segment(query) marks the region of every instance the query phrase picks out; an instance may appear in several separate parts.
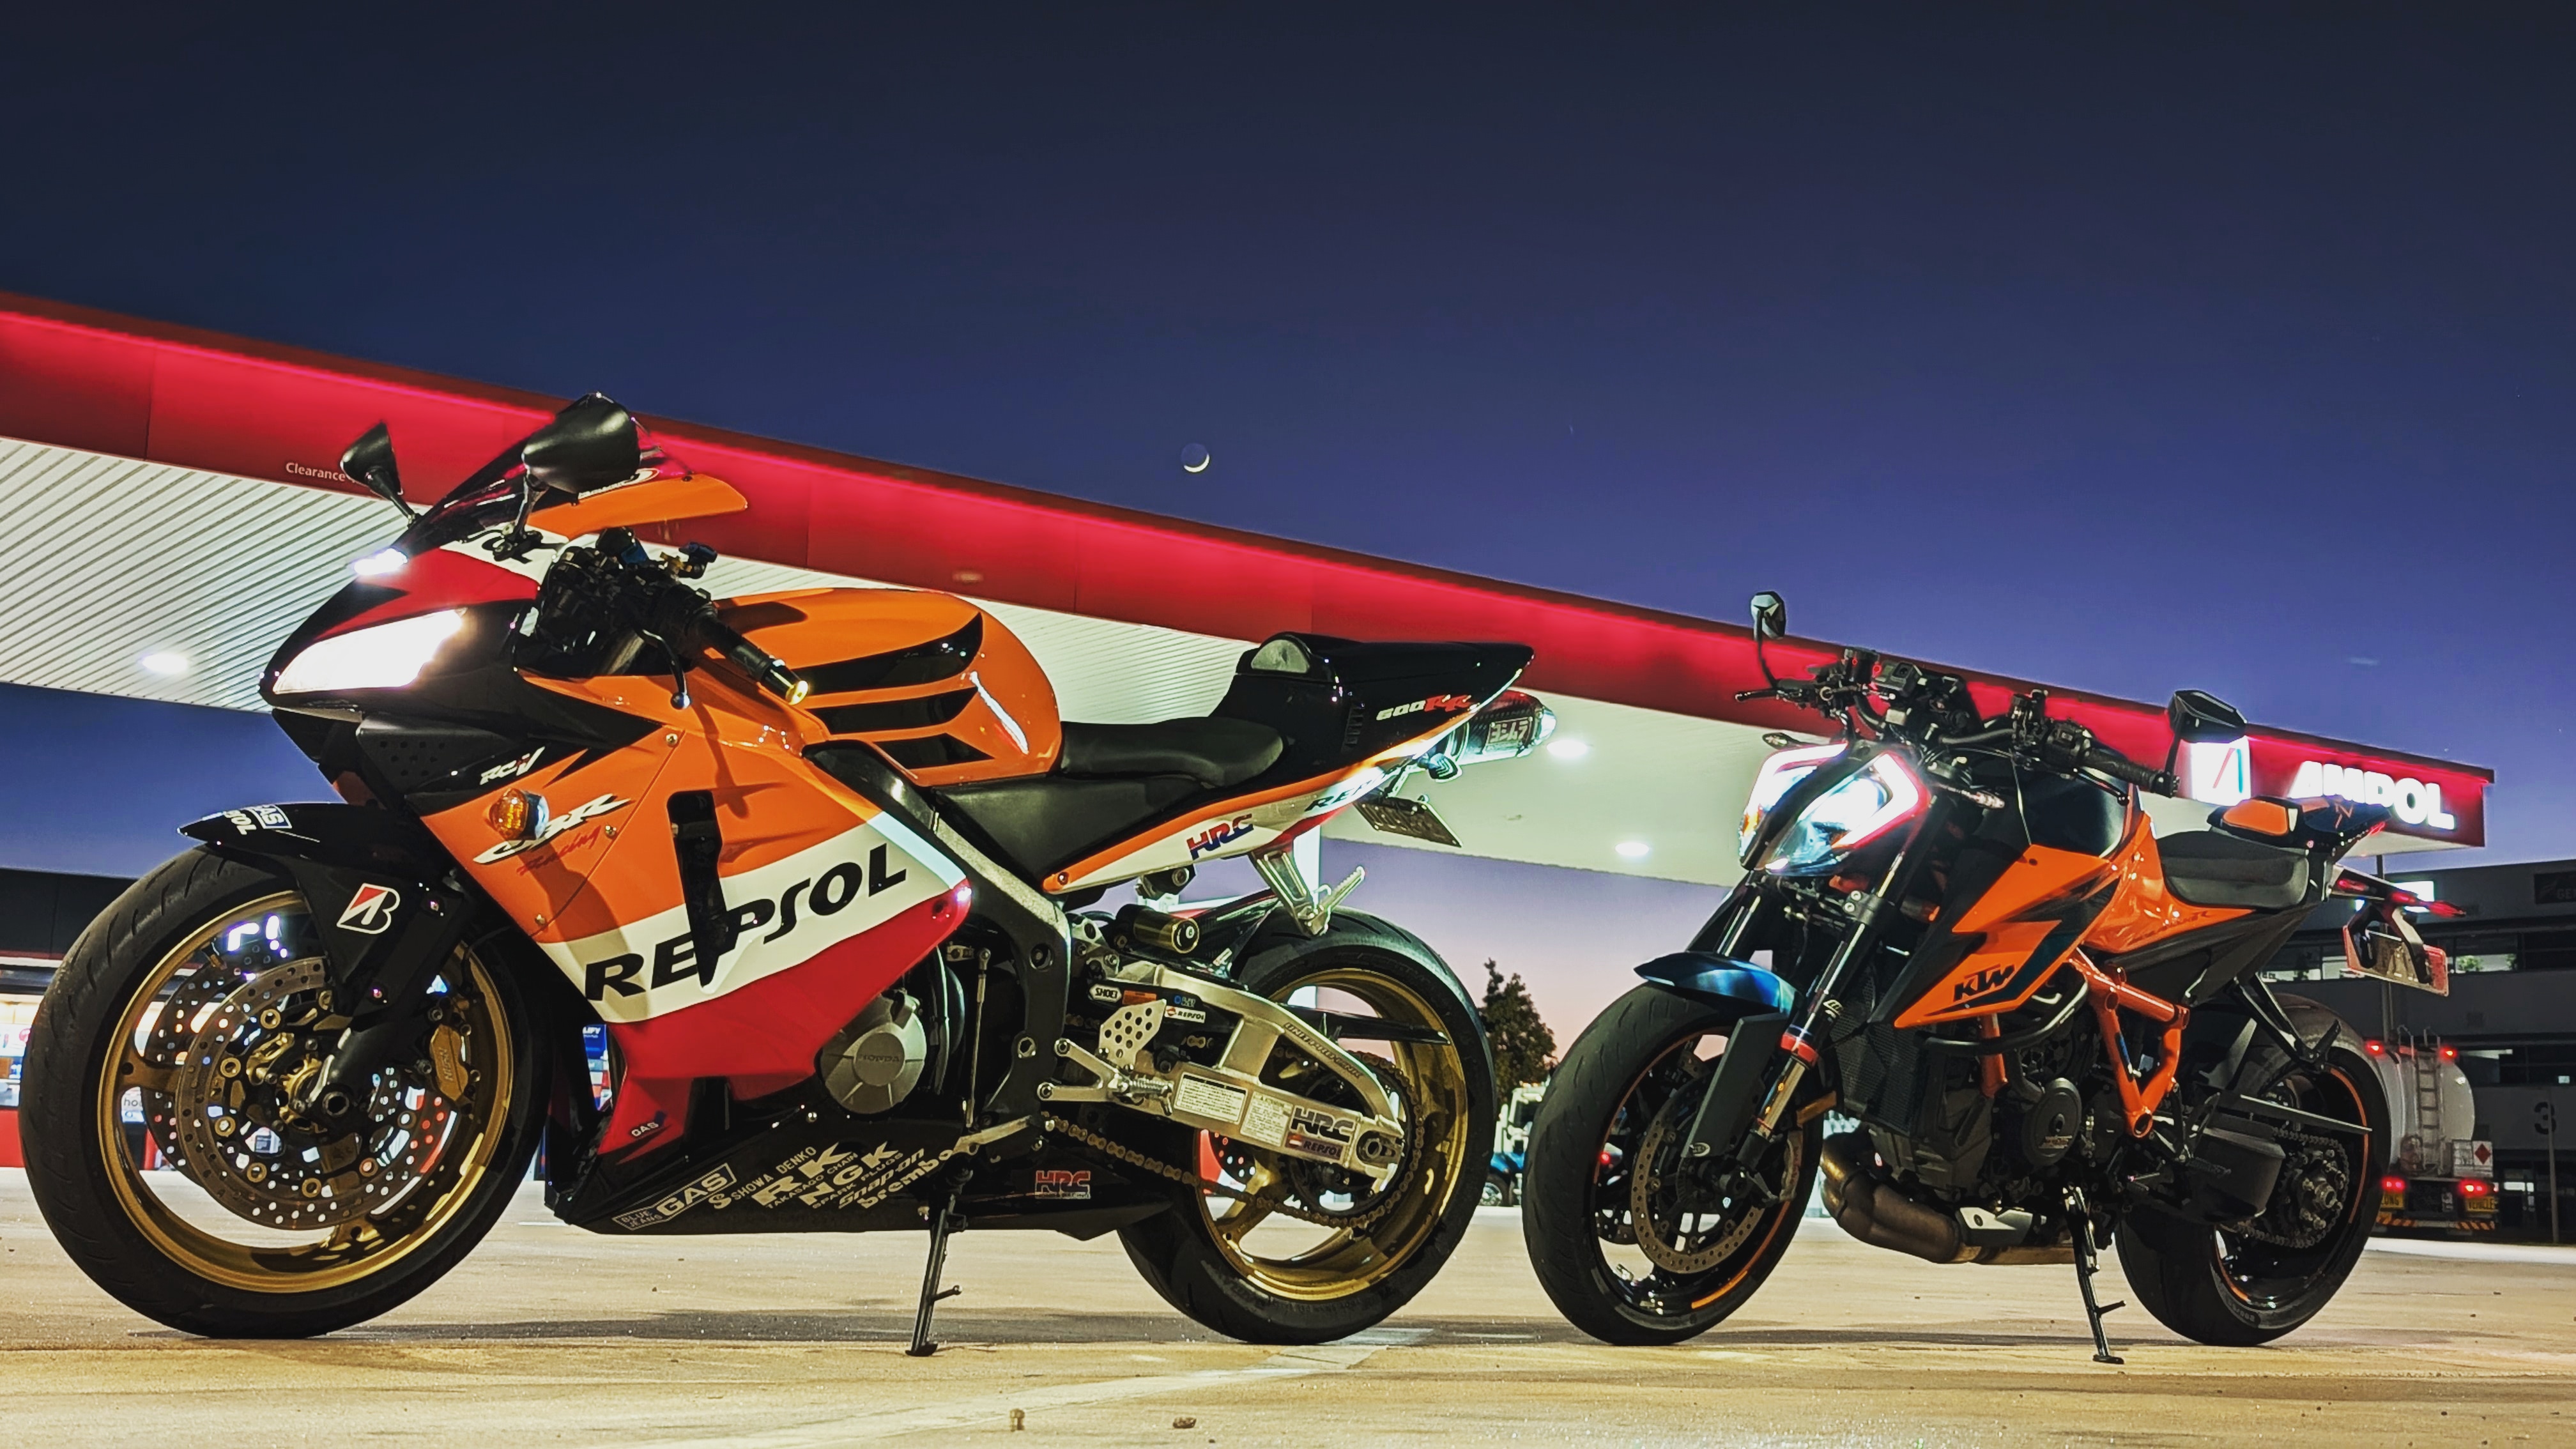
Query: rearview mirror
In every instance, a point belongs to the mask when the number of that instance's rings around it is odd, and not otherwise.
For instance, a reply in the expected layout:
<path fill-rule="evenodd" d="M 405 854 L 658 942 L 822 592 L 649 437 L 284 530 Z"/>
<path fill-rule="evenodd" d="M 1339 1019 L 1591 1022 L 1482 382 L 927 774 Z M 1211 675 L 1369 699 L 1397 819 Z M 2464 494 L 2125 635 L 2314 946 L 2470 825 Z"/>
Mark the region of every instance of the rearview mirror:
<path fill-rule="evenodd" d="M 1784 600 L 1776 592 L 1762 591 L 1752 596 L 1750 603 L 1754 632 L 1758 640 L 1775 640 L 1785 636 L 1787 627 L 1787 614 Z"/>
<path fill-rule="evenodd" d="M 2169 705 L 2168 720 L 2172 735 L 2178 742 L 2199 743 L 2228 743 L 2244 737 L 2247 727 L 2243 715 L 2232 706 L 2203 691 L 2186 689 L 2174 693 Z"/>
<path fill-rule="evenodd" d="M 639 469 L 641 454 L 636 424 L 626 409 L 596 392 L 565 407 L 551 422 L 524 441 L 519 454 L 533 484 L 574 495 L 628 480 Z"/>
<path fill-rule="evenodd" d="M 408 516 L 413 513 L 403 494 L 387 424 L 380 421 L 348 447 L 341 456 L 340 469 L 343 474 L 399 508 Z"/>

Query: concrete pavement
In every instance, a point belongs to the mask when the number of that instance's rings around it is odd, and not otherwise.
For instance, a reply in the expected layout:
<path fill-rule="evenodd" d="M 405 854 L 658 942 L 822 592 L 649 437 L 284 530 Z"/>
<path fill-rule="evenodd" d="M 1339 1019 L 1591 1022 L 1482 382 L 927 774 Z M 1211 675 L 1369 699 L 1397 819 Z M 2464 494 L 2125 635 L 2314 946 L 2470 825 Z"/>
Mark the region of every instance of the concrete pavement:
<path fill-rule="evenodd" d="M 2210 1350 L 2175 1339 L 2134 1308 L 2112 1316 L 2125 1368 L 2091 1364 L 2069 1269 L 1937 1267 L 1856 1244 L 1812 1219 L 1770 1285 L 1738 1318 L 1691 1344 L 1660 1350 L 1609 1349 L 1560 1321 L 1529 1274 L 1514 1212 L 1485 1209 L 1460 1256 L 1414 1307 L 1357 1341 L 1285 1352 L 1219 1340 L 1166 1308 L 1137 1279 L 1113 1240 L 1084 1244 L 1038 1234 L 966 1234 L 952 1249 L 951 1278 L 967 1291 L 942 1307 L 943 1353 L 925 1362 L 902 1356 L 923 1243 L 918 1236 L 606 1239 L 555 1225 L 529 1188 L 489 1241 L 445 1282 L 381 1321 L 318 1341 L 223 1343 L 187 1339 L 131 1314 L 92 1287 L 54 1247 L 16 1170 L 0 1173 L 0 1370 L 12 1440 L 88 1444 L 350 1444 L 438 1437 L 461 1443 L 647 1444 L 787 1448 L 870 1442 L 1345 1444 L 1455 1440 L 1633 1444 L 2154 1444 L 2277 1442 L 2460 1446 L 2576 1443 L 2576 1250 L 2372 1251 L 2337 1304 L 2304 1331 L 2262 1350 Z"/>

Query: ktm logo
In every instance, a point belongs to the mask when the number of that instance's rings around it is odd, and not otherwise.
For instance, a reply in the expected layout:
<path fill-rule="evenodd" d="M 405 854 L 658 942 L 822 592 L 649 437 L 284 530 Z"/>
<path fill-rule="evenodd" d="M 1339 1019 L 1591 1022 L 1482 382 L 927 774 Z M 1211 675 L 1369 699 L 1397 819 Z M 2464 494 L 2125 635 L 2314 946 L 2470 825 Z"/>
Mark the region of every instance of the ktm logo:
<path fill-rule="evenodd" d="M 1973 998 L 2004 986 L 2012 978 L 2015 968 L 2010 965 L 1996 965 L 1983 968 L 1970 975 L 1957 979 L 1953 986 L 1953 1004 Z"/>
<path fill-rule="evenodd" d="M 342 929 L 358 934 L 379 935 L 389 928 L 402 898 L 398 890 L 373 883 L 361 885 L 339 917 L 337 924 Z"/>
<path fill-rule="evenodd" d="M 793 883 L 776 899 L 756 899 L 731 908 L 732 933 L 741 941 L 776 920 L 777 928 L 759 939 L 760 945 L 776 942 L 792 933 L 806 916 L 834 916 L 864 895 L 872 897 L 908 879 L 908 869 L 894 868 L 888 845 L 874 845 L 865 865 L 844 861 L 814 879 Z M 660 942 L 653 951 L 649 986 L 656 990 L 694 977 L 702 988 L 713 985 L 721 958 L 698 961 L 693 937 L 685 932 Z M 625 953 L 584 965 L 584 993 L 590 1001 L 601 1001 L 612 991 L 623 997 L 639 995 L 648 988 L 634 979 L 645 972 L 646 960 L 641 953 Z"/>
<path fill-rule="evenodd" d="M 1190 855 L 1193 860 L 1219 849 L 1252 833 L 1253 825 L 1249 815 L 1219 822 L 1190 837 L 1187 843 Z"/>

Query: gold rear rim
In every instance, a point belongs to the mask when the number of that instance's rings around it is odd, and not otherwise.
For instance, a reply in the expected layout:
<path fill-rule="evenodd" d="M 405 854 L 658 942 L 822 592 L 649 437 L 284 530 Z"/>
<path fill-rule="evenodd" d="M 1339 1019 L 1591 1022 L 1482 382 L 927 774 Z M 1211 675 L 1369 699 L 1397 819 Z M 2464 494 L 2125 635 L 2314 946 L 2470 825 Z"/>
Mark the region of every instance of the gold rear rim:
<path fill-rule="evenodd" d="M 438 973 L 418 1042 L 407 1042 L 333 1114 L 298 1108 L 347 1018 L 336 1014 L 308 909 L 299 893 L 287 890 L 212 917 L 161 958 L 130 997 L 104 1045 L 94 1112 L 102 1158 L 118 1202 L 135 1226 L 176 1266 L 231 1289 L 301 1294 L 338 1287 L 378 1273 L 436 1238 L 474 1196 L 494 1164 L 514 1090 L 511 1028 L 488 969 L 461 945 Z"/>
<path fill-rule="evenodd" d="M 1368 1289 L 1408 1262 L 1432 1234 L 1467 1175 L 1473 1114 L 1461 1048 L 1451 1043 L 1368 1043 L 1370 1060 L 1406 1113 L 1406 1130 L 1420 1139 L 1414 1166 L 1387 1189 L 1393 1198 L 1346 1202 L 1326 1195 L 1325 1209 L 1388 1209 L 1355 1230 L 1299 1222 L 1235 1199 L 1202 1193 L 1199 1207 L 1214 1243 L 1237 1274 L 1268 1292 L 1289 1299 L 1329 1302 Z M 1334 968 L 1296 979 L 1270 994 L 1281 1001 L 1306 988 L 1344 993 L 1390 1021 L 1447 1031 L 1431 1003 L 1382 975 L 1360 968 Z M 1315 1207 L 1311 1169 L 1273 1152 L 1239 1143 L 1221 1143 L 1223 1172 L 1255 1197 L 1275 1196 L 1287 1188 L 1304 1206 Z M 1473 1162 L 1481 1186 L 1482 1157 Z"/>

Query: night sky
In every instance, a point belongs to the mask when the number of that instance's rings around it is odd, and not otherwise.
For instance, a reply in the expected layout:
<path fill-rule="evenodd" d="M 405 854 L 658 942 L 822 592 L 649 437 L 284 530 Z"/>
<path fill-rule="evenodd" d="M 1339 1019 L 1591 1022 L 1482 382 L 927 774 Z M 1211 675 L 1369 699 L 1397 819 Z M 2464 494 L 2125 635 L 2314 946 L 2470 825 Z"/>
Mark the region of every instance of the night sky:
<path fill-rule="evenodd" d="M 208 12 L 13 15 L 0 75 L 0 288 L 567 395 L 598 387 L 654 413 L 1662 608 L 1734 619 L 1753 588 L 1783 589 L 1799 632 L 2139 698 L 2207 687 L 2260 721 L 2495 767 L 2490 859 L 2576 855 L 2567 650 L 2576 302 L 2576 49 L 2562 7 L 2227 6 L 1442 7 L 1038 6 L 764 9 L 568 7 L 501 20 L 398 23 L 339 6 L 264 19 Z M 281 740 L 179 710 L 0 692 L 0 863 L 133 871 L 168 851 L 160 822 L 309 780 Z M 1451 956 L 1639 955 L 1674 945 L 1705 893 L 1568 873 L 1465 868 L 1374 850 L 1374 906 L 1456 919 Z"/>

